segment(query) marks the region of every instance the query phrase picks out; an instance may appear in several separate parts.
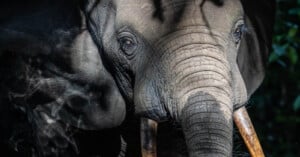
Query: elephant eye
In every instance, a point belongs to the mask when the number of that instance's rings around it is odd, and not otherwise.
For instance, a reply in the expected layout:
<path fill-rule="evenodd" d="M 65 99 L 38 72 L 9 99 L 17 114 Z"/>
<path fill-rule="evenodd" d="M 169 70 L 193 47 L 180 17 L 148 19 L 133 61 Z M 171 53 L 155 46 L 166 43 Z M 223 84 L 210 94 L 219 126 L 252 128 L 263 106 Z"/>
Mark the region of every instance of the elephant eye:
<path fill-rule="evenodd" d="M 233 38 L 236 45 L 238 45 L 240 43 L 243 33 L 245 29 L 245 27 L 244 23 L 239 23 L 235 28 L 234 32 L 233 33 Z"/>
<path fill-rule="evenodd" d="M 120 49 L 126 54 L 128 55 L 132 55 L 135 50 L 137 46 L 137 43 L 133 35 L 127 32 L 124 32 L 119 35 L 118 41 L 120 45 Z"/>

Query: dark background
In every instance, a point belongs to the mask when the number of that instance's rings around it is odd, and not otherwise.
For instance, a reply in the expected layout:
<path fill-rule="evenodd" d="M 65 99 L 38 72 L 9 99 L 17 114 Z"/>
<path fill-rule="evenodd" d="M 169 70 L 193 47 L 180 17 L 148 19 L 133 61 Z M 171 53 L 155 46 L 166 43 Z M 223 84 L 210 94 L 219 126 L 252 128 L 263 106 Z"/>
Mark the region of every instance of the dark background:
<path fill-rule="evenodd" d="M 247 107 L 256 129 L 263 148 L 267 157 L 300 157 L 300 48 L 300 34 L 299 30 L 300 22 L 300 0 L 277 0 L 277 4 L 276 23 L 274 28 L 274 32 L 272 49 L 267 66 L 266 77 L 262 85 L 251 98 Z"/>

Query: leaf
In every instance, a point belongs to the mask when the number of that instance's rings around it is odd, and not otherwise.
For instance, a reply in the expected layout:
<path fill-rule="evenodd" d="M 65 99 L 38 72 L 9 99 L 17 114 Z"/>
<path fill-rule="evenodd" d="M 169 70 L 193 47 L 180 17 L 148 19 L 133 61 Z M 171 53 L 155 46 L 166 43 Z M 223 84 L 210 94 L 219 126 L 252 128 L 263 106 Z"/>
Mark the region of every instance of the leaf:
<path fill-rule="evenodd" d="M 277 60 L 277 62 L 281 67 L 286 68 L 287 68 L 287 64 L 283 61 L 281 60 Z"/>
<path fill-rule="evenodd" d="M 271 53 L 269 59 L 269 63 L 271 63 L 278 60 L 279 58 L 279 56 L 275 53 Z"/>
<path fill-rule="evenodd" d="M 294 65 L 297 63 L 298 59 L 298 55 L 295 48 L 293 47 L 289 47 L 288 50 L 289 50 L 287 56 L 288 54 L 288 57 L 291 63 Z"/>
<path fill-rule="evenodd" d="M 294 27 L 290 29 L 288 33 L 288 37 L 291 38 L 295 37 L 296 33 L 297 35 L 298 27 Z"/>
<path fill-rule="evenodd" d="M 275 44 L 274 43 L 273 48 L 275 53 L 279 56 L 281 56 L 285 54 L 286 50 L 286 48 L 289 46 L 287 44 L 283 45 L 284 46 Z"/>
<path fill-rule="evenodd" d="M 293 104 L 293 107 L 294 111 L 298 111 L 300 108 L 300 95 L 298 95 L 298 96 L 295 100 Z"/>
<path fill-rule="evenodd" d="M 293 8 L 291 9 L 287 12 L 291 15 L 299 15 L 300 11 L 300 8 Z"/>

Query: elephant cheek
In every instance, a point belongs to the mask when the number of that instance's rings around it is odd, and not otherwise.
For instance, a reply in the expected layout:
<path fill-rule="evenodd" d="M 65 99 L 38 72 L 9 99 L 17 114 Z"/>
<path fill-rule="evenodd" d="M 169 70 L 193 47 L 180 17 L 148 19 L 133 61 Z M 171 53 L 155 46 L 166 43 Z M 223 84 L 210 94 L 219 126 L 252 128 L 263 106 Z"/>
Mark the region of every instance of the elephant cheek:
<path fill-rule="evenodd" d="M 141 81 L 137 81 L 135 87 L 134 94 L 135 114 L 152 119 L 159 122 L 167 120 L 167 114 L 166 110 L 163 105 L 160 94 L 158 87 L 159 87 L 163 86 L 158 84 L 155 79 L 151 79 L 151 77 L 147 77 L 147 79 L 141 79 Z"/>
<path fill-rule="evenodd" d="M 237 109 L 244 105 L 248 99 L 248 96 L 246 86 L 241 74 L 237 66 L 236 65 L 233 71 L 232 77 L 233 87 L 233 104 L 235 105 L 234 108 Z"/>

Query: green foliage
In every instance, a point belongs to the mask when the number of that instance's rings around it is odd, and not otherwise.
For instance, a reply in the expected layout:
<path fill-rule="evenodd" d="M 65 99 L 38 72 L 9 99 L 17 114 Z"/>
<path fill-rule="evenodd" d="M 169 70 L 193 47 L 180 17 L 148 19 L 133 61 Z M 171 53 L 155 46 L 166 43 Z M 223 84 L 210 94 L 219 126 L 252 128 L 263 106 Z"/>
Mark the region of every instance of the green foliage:
<path fill-rule="evenodd" d="M 294 111 L 298 111 L 300 108 L 300 95 L 298 95 L 298 96 L 293 104 L 293 107 Z"/>
<path fill-rule="evenodd" d="M 249 109 L 263 146 L 266 156 L 279 157 L 300 157 L 300 137 L 299 133 L 300 127 L 300 49 L 300 33 L 299 29 L 300 25 L 300 0 L 277 0 L 276 24 L 274 28 L 273 44 L 272 46 L 273 50 L 270 55 L 267 70 L 266 77 L 261 87 L 255 94 L 251 100 L 251 105 Z"/>
<path fill-rule="evenodd" d="M 300 39 L 299 33 L 298 28 L 299 30 L 300 8 L 300 4 L 299 0 L 296 2 L 289 0 L 282 1 L 278 0 L 278 7 L 276 19 L 275 31 L 275 35 L 273 39 L 273 50 L 274 50 L 271 54 L 269 59 L 269 63 L 277 62 L 279 64 L 284 67 L 285 69 L 287 65 L 292 64 L 290 67 L 294 68 L 297 66 L 298 60 L 298 54 L 296 50 L 299 49 Z"/>

